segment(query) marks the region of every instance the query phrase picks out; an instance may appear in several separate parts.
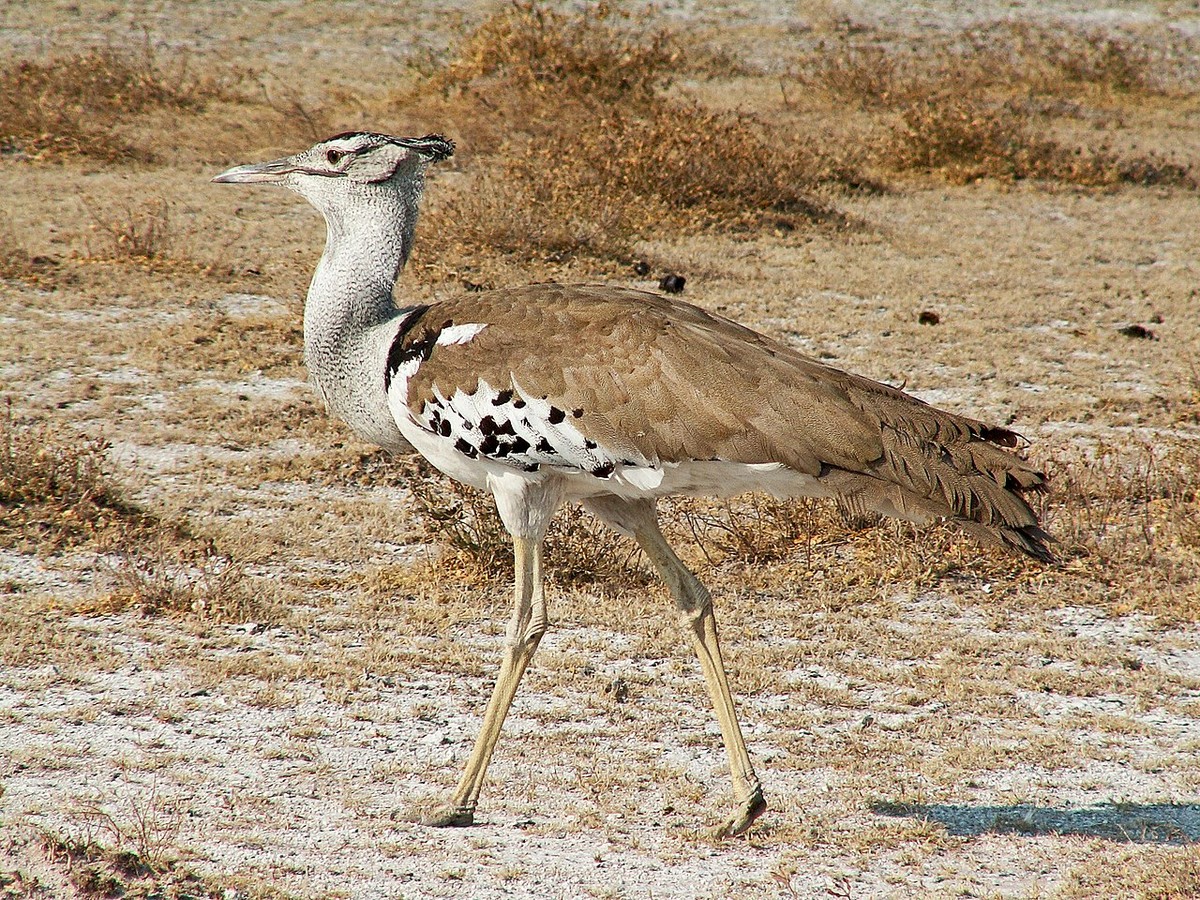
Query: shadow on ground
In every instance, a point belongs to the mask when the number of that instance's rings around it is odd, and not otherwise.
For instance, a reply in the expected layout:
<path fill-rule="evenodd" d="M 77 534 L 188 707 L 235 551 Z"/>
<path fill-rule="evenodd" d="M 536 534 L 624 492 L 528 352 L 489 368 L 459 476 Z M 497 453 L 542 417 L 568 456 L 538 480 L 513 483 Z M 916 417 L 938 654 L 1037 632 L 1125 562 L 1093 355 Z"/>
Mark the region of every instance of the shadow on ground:
<path fill-rule="evenodd" d="M 1107 804 L 1076 808 L 1050 808 L 1027 805 L 996 806 L 930 805 L 880 802 L 872 805 L 872 811 L 882 815 L 919 818 L 943 825 L 951 835 L 975 836 L 987 833 L 1011 833 L 1033 835 L 1080 835 L 1133 843 L 1185 844 L 1200 841 L 1200 804 Z"/>

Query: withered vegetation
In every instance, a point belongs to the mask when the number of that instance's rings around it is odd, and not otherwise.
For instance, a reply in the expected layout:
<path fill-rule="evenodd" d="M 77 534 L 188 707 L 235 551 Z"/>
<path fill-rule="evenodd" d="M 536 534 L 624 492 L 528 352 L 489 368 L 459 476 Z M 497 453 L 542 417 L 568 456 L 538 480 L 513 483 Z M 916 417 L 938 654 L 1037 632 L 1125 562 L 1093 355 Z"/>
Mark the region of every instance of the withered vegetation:
<path fill-rule="evenodd" d="M 0 415 L 0 508 L 5 513 L 0 519 L 0 532 L 6 543 L 39 544 L 58 549 L 130 532 L 143 532 L 157 527 L 154 518 L 129 499 L 126 492 L 110 475 L 106 454 L 109 445 L 103 439 L 68 436 L 60 433 L 47 422 L 15 416 L 9 399 Z"/>
<path fill-rule="evenodd" d="M 106 439 L 68 435 L 51 423 L 14 416 L 10 401 L 0 419 L 0 544 L 27 552 L 55 553 L 87 546 L 111 559 L 102 575 L 103 591 L 77 605 L 78 612 L 111 613 L 133 608 L 143 615 L 182 615 L 204 623 L 275 620 L 282 614 L 270 590 L 246 576 L 244 566 L 182 522 L 162 518 L 131 499 L 127 488 L 112 474 Z M 20 583 L 8 582 L 5 590 L 20 592 Z"/>
<path fill-rule="evenodd" d="M 142 143 L 133 143 L 124 132 L 129 117 L 153 108 L 167 108 L 180 111 L 200 111 L 208 101 L 223 94 L 227 88 L 218 80 L 188 70 L 185 58 L 167 68 L 147 50 L 137 54 L 105 48 L 58 56 L 45 60 L 22 60 L 0 67 L 0 153 L 19 153 L 31 158 L 46 159 L 81 156 L 104 162 L 154 160 L 156 151 Z"/>
<path fill-rule="evenodd" d="M 442 263 L 461 267 L 480 244 L 521 258 L 554 262 L 580 255 L 627 264 L 635 240 L 651 235 L 719 226 L 726 229 L 846 223 L 834 205 L 812 193 L 832 168 L 812 144 L 782 133 L 752 114 L 723 112 L 665 93 L 680 59 L 674 35 L 638 20 L 624 20 L 602 5 L 578 14 L 561 13 L 536 3 L 515 2 L 466 35 L 453 58 L 396 101 L 409 112 L 419 108 L 422 119 L 461 121 L 468 166 L 465 183 L 431 209 L 429 228 L 454 237 L 453 258 Z"/>
<path fill-rule="evenodd" d="M 512 541 L 498 516 L 492 496 L 445 478 L 421 460 L 413 460 L 403 466 L 405 484 L 412 493 L 414 510 L 423 539 L 449 551 L 428 563 L 434 570 L 455 571 L 455 577 L 496 585 L 512 579 Z M 561 585 L 593 585 L 599 582 L 615 586 L 645 584 L 647 573 L 639 550 L 575 507 L 557 516 L 546 538 L 547 577 Z"/>
<path fill-rule="evenodd" d="M 915 526 L 878 517 L 851 516 L 834 501 L 806 499 L 784 500 L 753 494 L 725 501 L 675 498 L 660 505 L 664 530 L 706 581 L 730 587 L 772 578 L 768 570 L 761 578 L 751 573 L 761 567 L 821 574 L 814 586 L 836 609 L 873 597 L 879 585 L 897 583 L 921 590 L 969 581 L 987 585 L 991 598 L 1027 594 L 1037 584 L 1053 583 L 1074 601 L 1094 603 L 1118 614 L 1136 611 L 1157 617 L 1163 624 L 1200 618 L 1200 506 L 1195 473 L 1200 472 L 1200 448 L 1182 442 L 1158 448 L 1101 448 L 1089 455 L 1061 450 L 1046 461 L 1052 492 L 1038 497 L 1041 517 L 1054 537 L 1058 563 L 1048 567 L 977 544 L 948 525 Z M 500 583 L 511 576 L 511 545 L 489 496 L 448 481 L 424 468 L 410 482 L 425 538 L 453 549 L 430 564 L 448 578 L 470 573 L 471 579 Z M 549 575 L 563 583 L 600 583 L 612 590 L 643 589 L 653 579 L 633 542 L 622 540 L 577 509 L 558 518 L 548 538 Z"/>
<path fill-rule="evenodd" d="M 884 171 L 937 173 L 957 184 L 989 177 L 1010 180 L 1033 178 L 1084 186 L 1103 186 L 1122 183 L 1178 185 L 1194 189 L 1196 182 L 1189 166 L 1153 153 L 1123 153 L 1112 149 L 1102 131 L 1100 142 L 1071 140 L 1055 133 L 1064 121 L 1098 118 L 1127 102 L 1154 100 L 1175 93 L 1189 94 L 1196 72 L 1186 64 L 1186 47 L 1162 48 L 1114 34 L 1035 27 L 1024 22 L 963 33 L 954 41 L 913 48 L 846 38 L 820 43 L 797 63 L 796 79 L 804 87 L 831 102 L 868 113 L 874 135 L 871 162 Z"/>

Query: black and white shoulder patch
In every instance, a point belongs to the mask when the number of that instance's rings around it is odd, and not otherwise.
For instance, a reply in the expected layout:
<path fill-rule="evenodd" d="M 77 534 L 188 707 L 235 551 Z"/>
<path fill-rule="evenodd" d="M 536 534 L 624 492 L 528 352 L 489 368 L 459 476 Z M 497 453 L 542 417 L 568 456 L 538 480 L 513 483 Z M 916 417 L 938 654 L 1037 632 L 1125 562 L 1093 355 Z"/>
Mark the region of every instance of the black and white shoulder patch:
<path fill-rule="evenodd" d="M 426 330 L 413 334 L 431 308 L 428 304 L 414 307 L 402 320 L 392 341 L 387 357 L 384 375 L 384 383 L 385 391 L 390 390 L 392 381 L 399 369 L 406 363 L 414 359 L 420 362 L 428 359 L 431 354 L 438 335 Z"/>

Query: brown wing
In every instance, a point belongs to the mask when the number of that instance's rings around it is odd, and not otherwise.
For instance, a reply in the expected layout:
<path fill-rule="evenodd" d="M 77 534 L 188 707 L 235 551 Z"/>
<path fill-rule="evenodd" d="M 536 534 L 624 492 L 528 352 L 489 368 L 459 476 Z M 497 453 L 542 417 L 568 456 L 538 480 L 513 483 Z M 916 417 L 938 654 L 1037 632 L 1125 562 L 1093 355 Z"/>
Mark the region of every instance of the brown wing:
<path fill-rule="evenodd" d="M 436 388 L 444 395 L 474 390 L 481 379 L 496 389 L 517 388 L 565 410 L 582 411 L 575 424 L 586 436 L 619 453 L 633 449 L 645 458 L 670 462 L 717 459 L 747 463 L 779 463 L 822 480 L 847 503 L 915 519 L 937 516 L 954 517 L 974 532 L 1045 559 L 1044 536 L 1020 491 L 1041 486 L 1043 477 L 1015 455 L 995 445 L 1015 446 L 1015 434 L 934 408 L 893 388 L 828 367 L 764 336 L 691 305 L 652 294 L 605 286 L 565 286 L 549 284 L 465 296 L 433 305 L 407 339 L 429 343 L 449 324 L 487 323 L 487 327 L 466 343 L 436 347 L 409 382 L 409 405 L 417 413 Z"/>

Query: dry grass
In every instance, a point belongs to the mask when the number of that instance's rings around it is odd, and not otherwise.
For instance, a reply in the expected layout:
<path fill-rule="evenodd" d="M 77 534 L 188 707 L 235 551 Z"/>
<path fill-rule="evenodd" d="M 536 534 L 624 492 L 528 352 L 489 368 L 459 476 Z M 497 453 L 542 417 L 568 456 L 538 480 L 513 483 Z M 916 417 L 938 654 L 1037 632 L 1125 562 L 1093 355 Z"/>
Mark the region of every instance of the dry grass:
<path fill-rule="evenodd" d="M 244 566 L 208 542 L 182 544 L 160 541 L 141 545 L 136 550 L 119 552 L 107 575 L 107 590 L 77 605 L 77 611 L 87 614 L 115 614 L 132 608 L 144 616 L 172 615 L 186 617 L 204 625 L 219 623 L 278 622 L 283 612 L 271 592 L 261 581 L 248 578 Z"/>
<path fill-rule="evenodd" d="M 673 35 L 663 28 L 654 28 L 647 17 L 634 17 L 607 5 L 592 5 L 577 13 L 562 13 L 543 3 L 514 0 L 466 36 L 456 50 L 455 58 L 440 70 L 432 72 L 427 86 L 443 92 L 463 91 L 477 86 L 486 79 L 500 82 L 522 94 L 546 94 L 556 98 L 566 95 L 591 103 L 653 105 L 659 92 L 669 84 L 678 55 Z"/>
<path fill-rule="evenodd" d="M 0 537 L 6 543 L 29 544 L 61 548 L 122 534 L 142 532 L 155 527 L 154 518 L 134 504 L 109 473 L 106 457 L 107 443 L 101 439 L 66 437 L 48 424 L 15 417 L 9 399 L 0 418 L 0 508 L 5 512 L 0 521 Z"/>
<path fill-rule="evenodd" d="M 796 78 L 807 90 L 870 115 L 876 136 L 871 161 L 885 171 L 935 171 L 955 184 L 987 177 L 1011 180 L 1033 178 L 1097 187 L 1121 183 L 1196 186 L 1190 167 L 1153 154 L 1122 155 L 1109 149 L 1103 136 L 1099 144 L 1074 145 L 1053 136 L 1056 118 L 1064 114 L 1076 117 L 1092 103 L 1108 108 L 1125 95 L 1136 95 L 1143 104 L 1166 90 L 1191 91 L 1184 80 L 1165 85 L 1155 48 L 1113 35 L 1067 29 L 1051 30 L 1015 24 L 1002 32 L 967 33 L 959 41 L 913 49 L 843 40 L 832 44 L 822 43 L 798 62 Z"/>
<path fill-rule="evenodd" d="M 1164 40 L 1161 35 L 1154 39 L 1098 28 L 1055 27 L 1017 20 L 1003 23 L 970 36 L 977 51 L 990 48 L 991 58 L 1005 62 L 1009 72 L 1039 93 L 1059 93 L 1072 88 L 1098 89 L 1117 93 L 1160 94 L 1187 90 L 1197 73 L 1194 67 L 1194 48 L 1180 35 Z"/>
<path fill-rule="evenodd" d="M 179 862 L 168 842 L 178 828 L 177 821 L 164 832 L 153 812 L 134 807 L 131 821 L 120 820 L 99 806 L 78 811 L 77 817 L 82 824 L 81 837 L 43 832 L 40 838 L 41 852 L 47 864 L 78 896 L 90 898 L 127 898 L 131 900 L 214 900 L 234 896 L 254 900 L 287 900 L 289 895 L 261 884 L 249 884 L 240 879 L 216 880 L 200 874 Z M 55 887 L 17 869 L 10 872 L 0 871 L 0 888 L 6 898 L 45 897 Z M 151 851 L 151 855 L 144 855 L 139 848 Z"/>
<path fill-rule="evenodd" d="M 1045 520 L 1059 541 L 1058 549 L 1079 590 L 1120 613 L 1136 611 L 1159 617 L 1165 623 L 1200 619 L 1200 477 L 1200 448 L 1195 442 L 1163 443 L 1158 446 L 1101 446 L 1094 451 L 1062 451 L 1045 463 L 1054 488 Z"/>
<path fill-rule="evenodd" d="M 222 95 L 227 88 L 212 77 L 191 72 L 184 58 L 171 67 L 163 66 L 148 50 L 131 54 L 104 48 L 52 58 L 44 61 L 22 60 L 0 68 L 0 151 L 20 154 L 33 159 L 55 159 L 77 155 L 110 163 L 124 160 L 151 161 L 155 152 L 143 144 L 132 143 L 125 135 L 128 119 L 150 109 L 164 108 L 182 112 L 199 112 L 207 102 Z"/>
<path fill-rule="evenodd" d="M 414 508 L 423 542 L 439 544 L 450 551 L 429 564 L 444 576 L 437 580 L 460 581 L 477 584 L 512 580 L 512 542 L 498 516 L 492 496 L 445 478 L 422 461 L 409 462 L 405 482 L 412 494 Z M 599 581 L 615 585 L 644 584 L 647 578 L 638 549 L 574 506 L 557 515 L 547 536 L 545 550 L 549 578 L 559 585 L 589 585 Z"/>
<path fill-rule="evenodd" d="M 15 280 L 37 285 L 52 285 L 55 281 L 55 272 L 59 263 L 49 257 L 31 254 L 7 224 L 0 224 L 0 280 Z"/>
<path fill-rule="evenodd" d="M 905 584 L 914 590 L 953 585 L 965 579 L 988 586 L 990 596 L 1030 597 L 1034 584 L 1057 585 L 1079 602 L 1093 602 L 1119 613 L 1136 611 L 1157 617 L 1163 624 L 1200 618 L 1200 447 L 1183 443 L 1131 449 L 1100 448 L 1093 457 L 1064 449 L 1045 463 L 1053 492 L 1040 498 L 1042 518 L 1055 538 L 1060 565 L 1048 568 L 974 543 L 947 526 L 916 527 L 875 517 L 851 517 L 833 501 L 781 501 L 755 494 L 724 502 L 676 498 L 660 505 L 665 531 L 708 581 L 747 584 L 746 566 L 764 567 L 757 577 L 768 581 L 795 567 L 814 578 L 815 601 L 836 609 L 874 598 L 880 584 Z M 489 498 L 423 468 L 410 482 L 425 541 L 449 547 L 453 552 L 437 560 L 439 580 L 502 581 L 511 577 L 511 545 Z M 548 539 L 548 573 L 563 583 L 594 583 L 616 588 L 645 583 L 648 574 L 631 542 L 620 540 L 585 515 L 570 512 L 560 515 Z"/>
<path fill-rule="evenodd" d="M 164 520 L 134 503 L 110 472 L 105 440 L 65 437 L 48 423 L 15 418 L 9 403 L 0 424 L 0 546 L 57 551 L 87 545 L 115 556 L 107 575 L 108 588 L 100 595 L 81 602 L 76 609 L 87 614 L 107 614 L 134 608 L 144 615 L 182 615 L 203 623 L 278 620 L 282 612 L 275 592 L 245 575 L 244 567 L 205 539 L 194 536 L 182 523 Z"/>
<path fill-rule="evenodd" d="M 1195 846 L 1175 847 L 1115 847 L 1107 845 L 1094 856 L 1094 862 L 1071 873 L 1070 881 L 1061 894 L 1064 900 L 1086 900 L 1097 897 L 1130 897 L 1139 900 L 1189 900 L 1200 895 L 1200 848 Z"/>
<path fill-rule="evenodd" d="M 1102 146 L 1093 148 L 1071 147 L 1043 135 L 1044 128 L 1027 106 L 1011 102 L 998 103 L 940 86 L 936 91 L 900 110 L 900 122 L 877 146 L 877 162 L 894 170 L 938 172 L 953 183 L 965 183 L 983 178 L 1014 180 L 1034 178 L 1086 186 L 1123 184 L 1196 186 L 1189 167 L 1149 155 L 1122 158 Z"/>
<path fill-rule="evenodd" d="M 677 61 L 672 35 L 664 30 L 638 33 L 603 6 L 568 15 L 537 4 L 516 3 L 504 9 L 463 39 L 455 58 L 398 101 L 406 106 L 426 104 L 425 116 L 467 121 L 462 158 L 469 163 L 465 184 L 433 206 L 426 228 L 455 238 L 455 246 L 441 248 L 432 270 L 464 271 L 481 246 L 528 260 L 558 262 L 579 256 L 628 264 L 633 242 L 650 234 L 711 228 L 805 227 L 815 224 L 846 224 L 833 205 L 812 193 L 822 182 L 856 180 L 852 166 L 818 153 L 815 145 L 780 134 L 753 115 L 714 111 L 695 102 L 669 98 L 663 94 Z M 443 99 L 429 107 L 427 96 L 439 91 Z"/>
<path fill-rule="evenodd" d="M 168 203 L 160 198 L 144 202 L 137 207 L 127 203 L 115 211 L 103 211 L 87 206 L 90 236 L 97 242 L 88 241 L 87 253 L 90 258 L 120 261 L 149 262 L 161 259 L 169 254 L 172 241 Z"/>

